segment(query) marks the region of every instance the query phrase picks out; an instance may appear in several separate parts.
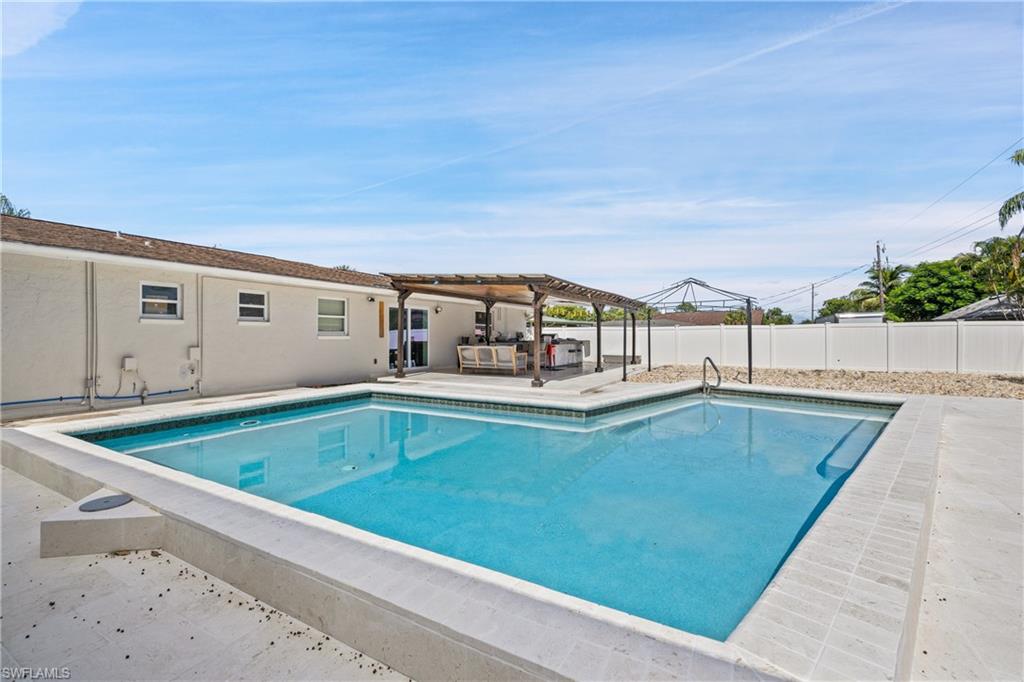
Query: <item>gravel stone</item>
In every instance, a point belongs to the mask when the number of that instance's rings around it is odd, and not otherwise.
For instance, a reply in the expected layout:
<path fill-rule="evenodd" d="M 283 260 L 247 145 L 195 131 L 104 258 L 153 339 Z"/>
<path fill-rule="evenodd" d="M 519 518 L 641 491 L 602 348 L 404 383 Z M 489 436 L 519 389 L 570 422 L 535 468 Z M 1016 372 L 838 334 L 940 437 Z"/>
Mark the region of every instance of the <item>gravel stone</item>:
<path fill-rule="evenodd" d="M 918 394 L 1004 398 L 1024 400 L 1024 377 L 992 374 L 960 374 L 940 372 L 879 372 L 844 370 L 815 370 L 755 368 L 753 372 L 754 383 L 775 386 L 829 390 L 881 393 Z M 670 383 L 701 379 L 702 370 L 700 365 L 671 365 L 656 368 L 651 372 L 642 372 L 629 376 L 630 381 L 645 383 Z M 721 368 L 723 383 L 746 383 L 747 367 L 725 366 Z"/>

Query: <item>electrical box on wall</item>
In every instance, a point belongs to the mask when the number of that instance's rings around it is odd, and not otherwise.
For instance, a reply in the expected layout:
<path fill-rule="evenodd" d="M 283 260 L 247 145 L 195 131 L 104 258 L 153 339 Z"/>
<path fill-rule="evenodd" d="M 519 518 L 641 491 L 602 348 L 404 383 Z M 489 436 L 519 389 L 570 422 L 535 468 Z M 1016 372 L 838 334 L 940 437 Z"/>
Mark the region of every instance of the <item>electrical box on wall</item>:
<path fill-rule="evenodd" d="M 188 360 L 192 362 L 199 362 L 201 353 L 200 347 L 196 346 L 188 347 Z"/>
<path fill-rule="evenodd" d="M 137 358 L 130 356 L 124 356 L 122 362 L 122 369 L 125 371 L 135 371 L 138 369 Z"/>

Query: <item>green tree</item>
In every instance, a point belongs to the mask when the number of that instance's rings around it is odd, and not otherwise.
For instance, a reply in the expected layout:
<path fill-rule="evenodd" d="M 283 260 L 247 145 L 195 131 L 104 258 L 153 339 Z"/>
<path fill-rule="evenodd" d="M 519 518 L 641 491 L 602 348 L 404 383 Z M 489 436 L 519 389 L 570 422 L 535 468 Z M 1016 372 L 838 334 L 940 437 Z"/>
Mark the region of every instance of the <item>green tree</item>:
<path fill-rule="evenodd" d="M 838 297 L 827 299 L 818 311 L 818 317 L 824 317 L 840 313 L 855 312 L 861 312 L 861 305 L 851 297 L 851 295 L 846 296 Z"/>
<path fill-rule="evenodd" d="M 879 270 L 874 267 L 866 271 L 868 278 L 860 283 L 859 288 L 851 292 L 850 298 L 858 304 L 861 311 L 874 311 L 881 310 L 881 288 L 879 284 Z M 911 272 L 911 268 L 905 265 L 886 265 L 881 268 L 881 279 L 887 297 L 889 298 Z"/>
<path fill-rule="evenodd" d="M 970 268 L 971 272 L 984 286 L 988 295 L 995 295 L 1006 301 L 1011 309 L 1010 317 L 1014 319 L 1024 319 L 1024 266 L 1022 266 L 1022 250 L 1024 250 L 1024 239 L 1020 235 L 1006 238 L 996 237 L 974 243 L 974 252 L 970 254 L 962 254 L 958 259 L 959 264 Z"/>
<path fill-rule="evenodd" d="M 999 211 L 999 220 L 1001 228 L 1005 227 L 1014 215 L 1024 212 L 1024 191 L 1011 197 L 1004 202 Z M 1017 149 L 1010 158 L 1011 162 L 1019 166 L 1024 166 L 1024 149 Z M 1024 228 L 1023 226 L 1018 236 L 1024 236 Z"/>
<path fill-rule="evenodd" d="M 778 307 L 771 307 L 765 313 L 763 319 L 763 324 L 788 325 L 793 325 L 793 319 L 792 315 L 783 313 L 782 309 Z"/>
<path fill-rule="evenodd" d="M 891 318 L 898 321 L 913 321 L 930 320 L 937 316 L 979 300 L 987 295 L 985 286 L 959 258 L 943 261 L 923 262 L 914 267 L 910 275 L 889 299 L 888 312 Z"/>
<path fill-rule="evenodd" d="M 592 308 L 586 308 L 581 306 L 571 305 L 552 305 L 545 307 L 545 315 L 562 319 L 578 321 L 592 321 L 596 320 L 596 316 Z"/>
<path fill-rule="evenodd" d="M 745 325 L 747 321 L 746 312 L 743 310 L 729 310 L 724 317 L 723 323 L 727 325 Z"/>
<path fill-rule="evenodd" d="M 32 215 L 28 209 L 18 209 L 8 198 L 5 194 L 0 193 L 0 215 L 29 218 Z"/>
<path fill-rule="evenodd" d="M 596 322 L 596 315 L 592 307 L 568 304 L 557 304 L 544 307 L 544 315 L 568 320 Z M 606 307 L 602 314 L 602 321 L 620 321 L 624 318 L 622 308 Z M 648 315 L 656 316 L 659 311 L 645 305 L 636 312 L 638 323 L 646 320 Z"/>
<path fill-rule="evenodd" d="M 690 302 L 684 301 L 676 305 L 675 310 L 677 312 L 696 312 L 697 308 L 695 304 Z"/>

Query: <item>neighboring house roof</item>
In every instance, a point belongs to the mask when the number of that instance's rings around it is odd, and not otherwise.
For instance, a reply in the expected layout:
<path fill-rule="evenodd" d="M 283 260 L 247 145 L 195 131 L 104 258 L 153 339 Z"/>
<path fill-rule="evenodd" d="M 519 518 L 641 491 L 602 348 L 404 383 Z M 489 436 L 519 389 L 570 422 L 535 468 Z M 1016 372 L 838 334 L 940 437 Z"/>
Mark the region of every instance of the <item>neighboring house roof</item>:
<path fill-rule="evenodd" d="M 1017 319 L 1013 308 L 1007 300 L 997 296 L 992 296 L 946 313 L 935 318 L 936 321 L 951 320 L 1010 320 Z"/>
<path fill-rule="evenodd" d="M 837 313 L 817 318 L 813 321 L 816 325 L 827 322 L 832 323 L 853 322 L 870 323 L 875 322 L 880 323 L 884 323 L 884 313 L 880 311 L 873 312 L 859 312 Z"/>
<path fill-rule="evenodd" d="M 351 270 L 332 268 L 267 256 L 86 227 L 29 218 L 3 216 L 0 220 L 0 238 L 4 241 L 163 261 L 344 284 L 385 288 L 390 288 L 390 280 L 383 276 Z"/>
<path fill-rule="evenodd" d="M 684 326 L 691 325 L 696 326 L 715 325 L 724 324 L 725 318 L 729 311 L 697 311 L 693 312 L 674 312 L 655 314 L 652 319 L 652 324 L 660 326 L 679 325 Z M 760 307 L 752 310 L 752 324 L 757 325 L 763 324 L 764 312 Z"/>

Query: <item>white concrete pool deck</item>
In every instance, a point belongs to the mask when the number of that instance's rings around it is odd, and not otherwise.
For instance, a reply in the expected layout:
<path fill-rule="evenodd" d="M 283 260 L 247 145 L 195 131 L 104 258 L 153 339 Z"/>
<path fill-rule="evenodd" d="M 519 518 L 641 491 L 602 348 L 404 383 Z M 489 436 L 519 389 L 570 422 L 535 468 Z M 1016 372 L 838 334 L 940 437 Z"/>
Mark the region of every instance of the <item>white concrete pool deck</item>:
<path fill-rule="evenodd" d="M 930 532 L 919 625 L 916 637 L 911 677 L 923 680 L 1024 680 L 1024 633 L 1022 629 L 1022 598 L 1024 594 L 1024 525 L 1021 518 L 1024 505 L 1024 402 L 1005 399 L 948 398 L 945 403 L 940 450 L 935 508 Z"/>
<path fill-rule="evenodd" d="M 1021 627 L 1021 467 L 1024 415 L 1020 401 L 920 397 L 912 399 L 876 456 L 868 458 L 801 546 L 729 642 L 756 655 L 743 666 L 722 661 L 720 667 L 698 667 L 699 658 L 674 674 L 671 667 L 629 665 L 641 652 L 588 650 L 588 632 L 571 652 L 563 652 L 559 671 L 578 677 L 626 679 L 641 674 L 657 677 L 732 678 L 780 675 L 808 679 L 886 679 L 895 676 L 928 679 L 1020 679 Z M 631 397 L 650 396 L 694 386 L 689 385 L 612 384 L 591 393 L 570 396 L 553 391 L 502 391 L 501 401 L 592 409 Z M 183 413 L 178 402 L 90 415 L 90 426 L 137 423 Z M 252 396 L 257 404 L 323 395 L 309 388 Z M 221 410 L 245 396 L 193 400 L 183 411 Z M 931 494 L 936 501 L 925 556 L 923 542 L 911 541 L 930 522 L 916 507 Z M 934 479 L 935 446 L 929 460 L 920 442 L 905 454 L 900 444 L 921 436 L 938 442 L 938 479 Z M 439 386 L 375 386 L 383 392 L 439 395 Z M 33 422 L 64 429 L 86 417 L 77 415 Z M 446 393 L 473 400 L 495 400 L 496 396 L 445 387 Z M 856 544 L 856 551 L 844 558 L 833 552 L 836 537 L 843 544 Z M 855 517 L 865 505 L 876 507 L 870 525 Z M 885 400 L 884 396 L 831 394 L 842 399 Z M 766 393 L 815 393 L 752 387 Z M 905 608 L 912 616 L 890 621 Z M 616 672 L 616 655 L 626 667 Z M 649 648 L 649 639 L 635 642 Z M 879 498 L 879 486 L 889 491 Z"/>
<path fill-rule="evenodd" d="M 39 522 L 73 501 L 4 467 L 2 471 L 2 619 L 0 629 L 3 668 L 68 668 L 71 680 L 155 680 L 270 679 L 405 680 L 399 673 L 167 553 L 142 551 L 116 556 L 109 554 L 39 559 Z"/>

